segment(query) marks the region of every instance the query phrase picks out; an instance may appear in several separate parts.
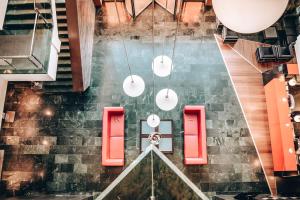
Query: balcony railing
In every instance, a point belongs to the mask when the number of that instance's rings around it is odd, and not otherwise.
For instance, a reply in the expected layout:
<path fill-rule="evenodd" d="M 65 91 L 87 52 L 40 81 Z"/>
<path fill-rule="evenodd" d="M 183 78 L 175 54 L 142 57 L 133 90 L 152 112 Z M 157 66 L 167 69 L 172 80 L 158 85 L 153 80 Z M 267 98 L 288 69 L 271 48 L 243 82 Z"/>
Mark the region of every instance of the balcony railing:
<path fill-rule="evenodd" d="M 4 23 L 3 29 L 0 33 L 0 74 L 43 74 L 47 73 L 52 37 L 52 17 L 51 0 L 9 0 Z"/>

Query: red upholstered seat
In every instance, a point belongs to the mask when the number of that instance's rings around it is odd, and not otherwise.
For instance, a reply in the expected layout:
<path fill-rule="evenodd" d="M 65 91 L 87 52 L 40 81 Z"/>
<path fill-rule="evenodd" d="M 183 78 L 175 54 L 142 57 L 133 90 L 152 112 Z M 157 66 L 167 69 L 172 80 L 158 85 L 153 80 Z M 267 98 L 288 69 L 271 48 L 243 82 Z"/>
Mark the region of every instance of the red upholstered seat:
<path fill-rule="evenodd" d="M 187 165 L 196 165 L 207 164 L 207 155 L 206 136 L 206 132 L 205 111 L 205 107 L 203 106 L 185 106 L 184 111 L 184 163 Z"/>
<path fill-rule="evenodd" d="M 125 116 L 124 118 L 125 113 L 124 108 L 120 107 L 105 107 L 103 112 L 102 145 L 102 165 L 105 166 L 124 166 L 125 162 L 124 161 L 124 124 Z"/>

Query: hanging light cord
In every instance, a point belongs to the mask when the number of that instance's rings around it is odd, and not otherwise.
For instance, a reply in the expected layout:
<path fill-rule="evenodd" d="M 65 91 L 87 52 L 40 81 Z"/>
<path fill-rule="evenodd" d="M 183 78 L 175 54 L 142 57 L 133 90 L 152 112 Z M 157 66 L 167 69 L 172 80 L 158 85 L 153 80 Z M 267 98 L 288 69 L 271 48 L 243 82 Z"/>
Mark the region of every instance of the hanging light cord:
<path fill-rule="evenodd" d="M 118 19 L 118 22 L 120 26 L 120 35 L 122 40 L 123 46 L 125 53 L 127 64 L 131 78 L 132 84 L 134 81 L 134 79 L 133 79 L 131 67 L 129 61 L 128 54 L 124 39 L 122 32 L 121 22 L 119 12 L 117 6 L 117 0 L 114 0 L 115 7 Z"/>
<path fill-rule="evenodd" d="M 166 44 L 166 39 L 164 36 L 163 45 L 162 59 L 162 63 L 164 61 L 164 57 L 166 45 L 165 42 Z M 168 17 L 164 16 L 164 27 L 167 27 L 165 26 L 167 19 L 166 18 Z M 165 6 L 167 11 L 168 0 L 166 0 Z"/>
<path fill-rule="evenodd" d="M 154 35 L 154 14 L 155 4 L 155 0 L 152 0 L 152 46 L 153 56 L 152 69 L 153 67 L 152 72 L 153 72 L 152 74 L 153 78 L 152 76 L 153 82 L 153 119 L 154 121 L 155 105 L 155 78 L 153 65 L 154 65 L 155 52 Z"/>
<path fill-rule="evenodd" d="M 153 167 L 154 169 L 153 160 L 153 150 L 151 150 L 151 182 L 152 180 L 151 189 L 152 189 L 151 194 L 152 198 L 156 197 L 155 196 L 155 193 L 154 188 L 155 190 L 154 185 L 154 171 Z M 151 145 L 153 145 L 152 143 Z"/>
<path fill-rule="evenodd" d="M 170 86 L 170 83 L 172 75 L 173 64 L 174 60 L 176 47 L 177 39 L 178 32 L 179 28 L 179 24 L 182 14 L 182 9 L 181 7 L 183 6 L 180 6 L 179 12 L 179 16 L 177 17 L 176 28 L 174 42 L 173 51 L 172 49 L 171 65 L 169 78 L 168 87 L 167 91 L 166 98 L 168 98 Z"/>

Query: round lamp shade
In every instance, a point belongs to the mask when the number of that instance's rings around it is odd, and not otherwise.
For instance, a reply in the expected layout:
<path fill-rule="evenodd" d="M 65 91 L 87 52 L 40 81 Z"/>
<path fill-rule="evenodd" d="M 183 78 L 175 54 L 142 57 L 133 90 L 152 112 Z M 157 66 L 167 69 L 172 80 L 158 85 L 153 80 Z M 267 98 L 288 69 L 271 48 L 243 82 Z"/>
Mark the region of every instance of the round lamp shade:
<path fill-rule="evenodd" d="M 167 111 L 169 111 L 175 108 L 178 102 L 178 97 L 177 95 L 173 90 L 169 89 L 163 89 L 159 91 L 156 96 L 156 103 L 158 107 L 162 110 Z"/>
<path fill-rule="evenodd" d="M 161 55 L 159 56 L 158 56 L 153 60 L 152 67 L 154 74 L 160 77 L 164 77 L 169 76 L 172 70 L 173 70 L 173 66 L 171 58 L 165 55 Z"/>
<path fill-rule="evenodd" d="M 212 0 L 213 7 L 216 15 L 218 19 L 222 22 L 224 26 L 236 32 L 243 33 L 255 33 L 264 30 L 272 25 L 281 17 L 285 10 L 288 4 L 288 0 Z"/>
<path fill-rule="evenodd" d="M 288 83 L 290 86 L 294 86 L 298 83 L 297 82 L 295 78 L 293 78 L 289 80 Z"/>
<path fill-rule="evenodd" d="M 160 120 L 159 116 L 155 115 L 156 114 L 153 114 L 149 115 L 147 119 L 147 123 L 150 127 L 154 128 L 158 126 L 160 124 Z"/>
<path fill-rule="evenodd" d="M 136 97 L 140 96 L 143 92 L 145 88 L 145 84 L 143 79 L 139 76 L 135 75 L 130 76 L 126 77 L 126 78 L 123 83 L 123 89 L 126 94 L 127 95 L 131 97 Z"/>

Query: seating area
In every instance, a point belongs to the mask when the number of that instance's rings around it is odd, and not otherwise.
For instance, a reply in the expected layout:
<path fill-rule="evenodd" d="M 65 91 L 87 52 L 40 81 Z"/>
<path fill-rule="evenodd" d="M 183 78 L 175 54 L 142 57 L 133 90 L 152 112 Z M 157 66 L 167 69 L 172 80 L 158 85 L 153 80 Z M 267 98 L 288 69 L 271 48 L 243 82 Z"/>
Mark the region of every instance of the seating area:
<path fill-rule="evenodd" d="M 124 108 L 120 107 L 105 107 L 103 113 L 103 121 L 102 144 L 102 165 L 105 166 L 124 166 L 125 162 L 124 155 L 124 128 L 125 112 Z"/>
<path fill-rule="evenodd" d="M 208 163 L 207 157 L 206 134 L 206 126 L 205 107 L 203 106 L 185 106 L 184 109 L 184 163 L 187 165 L 204 165 Z"/>
<path fill-rule="evenodd" d="M 4 0 L 0 7 L 0 200 L 52 200 L 56 199 L 101 200 L 233 200 L 300 199 L 300 0 Z"/>
<path fill-rule="evenodd" d="M 292 52 L 291 47 L 288 47 L 284 46 L 284 47 L 277 45 L 274 45 L 270 46 L 262 46 L 258 47 L 256 51 L 256 55 L 257 61 L 261 63 L 274 62 L 286 62 L 290 61 L 293 57 L 293 53 Z"/>
<path fill-rule="evenodd" d="M 224 43 L 234 43 L 238 40 L 238 36 L 237 33 L 231 30 L 224 26 L 222 28 L 222 38 Z"/>

